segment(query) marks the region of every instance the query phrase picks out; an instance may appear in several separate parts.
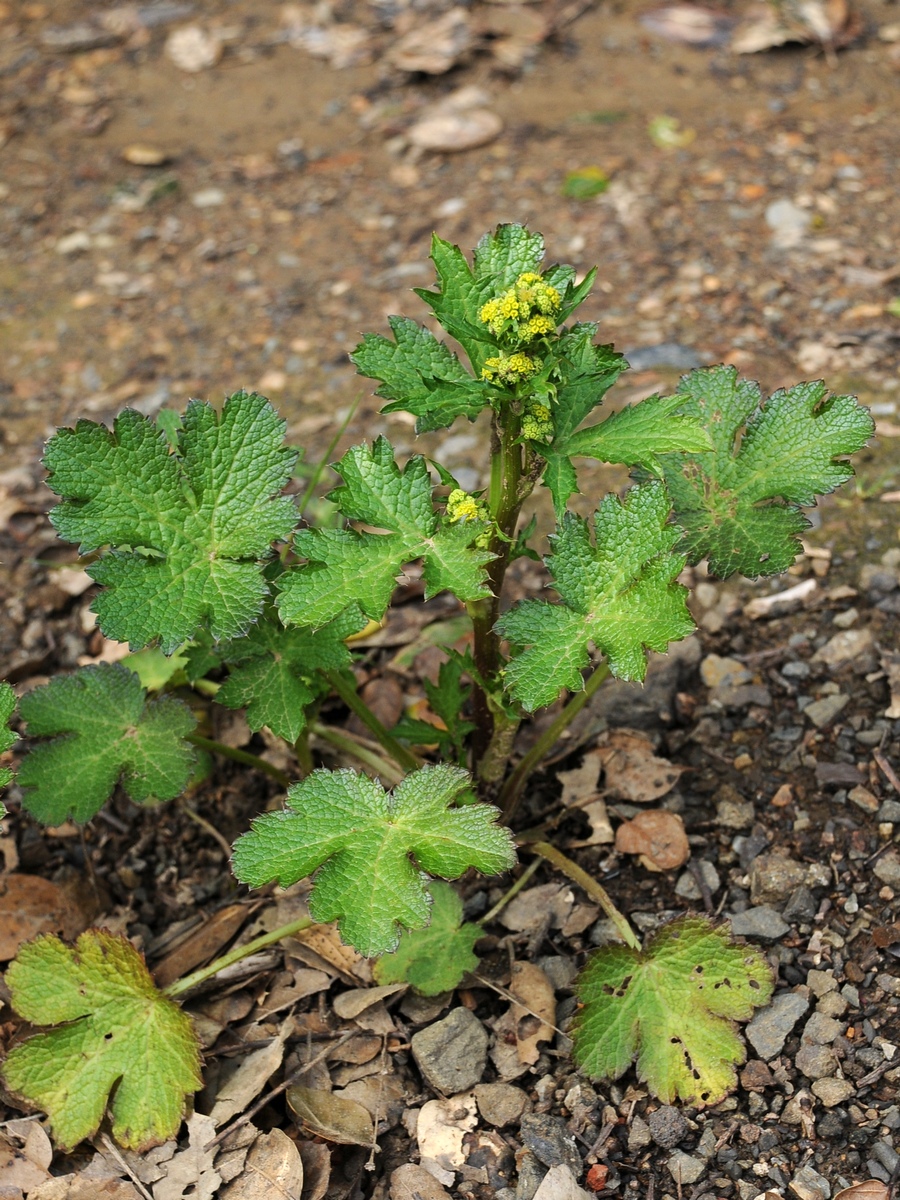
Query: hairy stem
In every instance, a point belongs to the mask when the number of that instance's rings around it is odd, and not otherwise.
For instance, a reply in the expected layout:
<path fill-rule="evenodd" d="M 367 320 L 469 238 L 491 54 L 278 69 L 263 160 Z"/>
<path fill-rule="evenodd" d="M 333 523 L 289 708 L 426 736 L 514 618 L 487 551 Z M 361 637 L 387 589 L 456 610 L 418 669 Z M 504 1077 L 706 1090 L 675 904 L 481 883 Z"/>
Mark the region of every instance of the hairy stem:
<path fill-rule="evenodd" d="M 204 967 L 173 982 L 162 990 L 164 995 L 173 998 L 188 991 L 225 968 L 285 938 L 312 926 L 315 922 L 308 918 L 300 918 L 233 949 Z"/>
<path fill-rule="evenodd" d="M 397 766 L 351 736 L 319 722 L 313 722 L 310 726 L 310 732 L 342 752 L 351 756 L 372 769 L 382 778 L 393 784 L 399 783 L 403 779 L 405 772 Z"/>
<path fill-rule="evenodd" d="M 388 731 L 374 713 L 359 695 L 354 684 L 340 671 L 327 671 L 325 675 L 335 692 L 370 731 L 391 757 L 408 772 L 422 766 L 423 760 L 398 742 Z"/>
<path fill-rule="evenodd" d="M 640 951 L 641 943 L 627 919 L 618 909 L 605 889 L 590 875 L 550 843 L 544 842 L 535 842 L 523 846 L 559 869 L 591 898 L 597 902 L 609 919 L 613 921 L 620 936 L 630 948 Z"/>
<path fill-rule="evenodd" d="M 257 755 L 224 745 L 223 743 L 194 734 L 188 734 L 185 739 L 197 747 L 255 768 L 266 773 L 284 787 L 289 787 L 291 780 L 287 774 Z"/>
<path fill-rule="evenodd" d="M 564 731 L 590 700 L 609 674 L 609 666 L 604 662 L 597 666 L 589 676 L 582 691 L 573 695 L 556 718 L 541 735 L 509 775 L 501 791 L 498 801 L 502 809 L 504 819 L 508 824 L 518 808 L 525 785 L 532 772 L 549 752 Z"/>

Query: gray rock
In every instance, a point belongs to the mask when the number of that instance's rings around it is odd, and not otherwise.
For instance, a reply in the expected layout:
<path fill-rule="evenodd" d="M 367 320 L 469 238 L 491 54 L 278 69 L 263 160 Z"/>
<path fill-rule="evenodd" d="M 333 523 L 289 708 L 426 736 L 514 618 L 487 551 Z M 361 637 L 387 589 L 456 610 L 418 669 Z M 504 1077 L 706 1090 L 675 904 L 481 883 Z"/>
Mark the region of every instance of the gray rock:
<path fill-rule="evenodd" d="M 709 654 L 701 661 L 700 672 L 703 682 L 708 688 L 733 687 L 748 683 L 752 680 L 752 672 L 739 660 L 714 654 Z"/>
<path fill-rule="evenodd" d="M 776 904 L 784 901 L 799 887 L 807 883 L 807 872 L 804 866 L 784 854 L 759 854 L 753 861 L 750 869 L 751 891 L 751 899 L 754 904 Z"/>
<path fill-rule="evenodd" d="M 475 1089 L 475 1096 L 480 1114 L 489 1124 L 500 1127 L 512 1124 L 519 1119 L 531 1103 L 525 1092 L 509 1083 L 478 1084 Z"/>
<path fill-rule="evenodd" d="M 900 855 L 897 851 L 892 849 L 880 857 L 874 865 L 873 872 L 879 880 L 891 887 L 900 887 Z"/>
<path fill-rule="evenodd" d="M 704 1173 L 706 1169 L 706 1162 L 681 1151 L 675 1151 L 667 1161 L 667 1167 L 676 1185 L 690 1185 L 696 1182 Z"/>
<path fill-rule="evenodd" d="M 582 1159 L 573 1136 L 562 1119 L 546 1114 L 537 1114 L 533 1113 L 522 1116 L 520 1128 L 520 1136 L 525 1147 L 547 1168 L 565 1164 L 570 1169 L 577 1181 L 580 1177 L 583 1169 Z"/>
<path fill-rule="evenodd" d="M 726 828 L 738 831 L 749 828 L 755 819 L 755 809 L 752 801 L 745 800 L 735 788 L 727 785 L 717 792 L 716 823 Z"/>
<path fill-rule="evenodd" d="M 678 880 L 675 887 L 676 895 L 693 902 L 699 902 L 702 898 L 702 892 L 693 874 L 689 871 L 685 871 Z M 700 874 L 710 894 L 715 894 L 721 886 L 720 877 L 714 865 L 706 860 L 700 859 L 697 863 Z"/>
<path fill-rule="evenodd" d="M 893 823 L 900 822 L 900 802 L 888 799 L 882 802 L 877 814 L 877 818 L 879 822 L 889 822 Z"/>
<path fill-rule="evenodd" d="M 833 1075 L 837 1065 L 836 1057 L 831 1047 L 807 1043 L 803 1043 L 797 1053 L 795 1061 L 796 1067 L 810 1079 L 816 1080 Z"/>
<path fill-rule="evenodd" d="M 782 912 L 785 919 L 790 922 L 807 922 L 812 921 L 816 914 L 818 907 L 816 900 L 809 888 L 805 886 L 801 886 L 794 891 L 789 898 Z"/>
<path fill-rule="evenodd" d="M 484 1027 L 471 1011 L 463 1007 L 457 1007 L 445 1018 L 414 1034 L 411 1042 L 413 1054 L 424 1077 L 435 1090 L 447 1096 L 470 1090 L 480 1081 L 487 1062 L 488 1034 Z"/>
<path fill-rule="evenodd" d="M 848 1007 L 848 1003 L 846 999 L 837 992 L 831 992 L 822 998 L 817 1005 L 817 1011 L 829 1017 L 836 1018 L 842 1017 L 845 1013 Z"/>
<path fill-rule="evenodd" d="M 832 723 L 850 701 L 849 695 L 837 693 L 822 698 L 809 704 L 804 710 L 804 715 L 818 728 L 824 728 Z"/>
<path fill-rule="evenodd" d="M 803 1042 L 818 1045 L 830 1045 L 841 1032 L 841 1023 L 828 1015 L 817 1011 L 810 1018 L 805 1025 L 801 1036 Z"/>
<path fill-rule="evenodd" d="M 747 1037 L 761 1059 L 768 1061 L 780 1053 L 788 1036 L 796 1024 L 805 1014 L 809 1007 L 809 997 L 801 991 L 797 992 L 784 992 L 777 995 L 767 1007 L 758 1011 L 746 1029 Z"/>
<path fill-rule="evenodd" d="M 852 662 L 854 674 L 870 670 L 869 662 L 874 662 L 873 648 L 874 638 L 872 630 L 867 627 L 851 629 L 838 633 L 822 646 L 812 657 L 812 663 L 823 663 L 834 671 Z"/>
<path fill-rule="evenodd" d="M 800 1200 L 830 1200 L 831 1194 L 831 1187 L 827 1180 L 808 1164 L 799 1169 L 793 1177 L 789 1185 L 790 1191 Z"/>
<path fill-rule="evenodd" d="M 517 1200 L 532 1200 L 537 1190 L 547 1173 L 547 1169 L 540 1163 L 534 1154 L 525 1149 L 519 1158 L 518 1165 L 518 1177 L 515 1195 Z"/>
<path fill-rule="evenodd" d="M 781 674 L 788 678 L 807 679 L 811 673 L 811 669 L 808 663 L 802 660 L 786 662 L 781 669 Z"/>
<path fill-rule="evenodd" d="M 738 936 L 743 936 L 766 942 L 773 942 L 784 936 L 791 928 L 776 910 L 768 906 L 756 906 L 734 915 L 731 919 L 732 932 Z"/>
<path fill-rule="evenodd" d="M 895 1173 L 900 1165 L 900 1157 L 889 1142 L 881 1140 L 872 1145 L 872 1153 L 876 1160 L 892 1175 Z"/>
<path fill-rule="evenodd" d="M 812 993 L 818 998 L 820 998 L 837 989 L 837 984 L 832 971 L 828 971 L 812 969 L 808 972 L 807 981 L 807 985 Z"/>
<path fill-rule="evenodd" d="M 855 1088 L 852 1083 L 845 1079 L 829 1078 L 825 1077 L 817 1080 L 813 1083 L 811 1089 L 814 1095 L 820 1100 L 824 1107 L 831 1108 L 846 1101 L 855 1094 Z M 822 1133 L 821 1126 L 819 1132 Z"/>
<path fill-rule="evenodd" d="M 765 708 L 771 707 L 772 701 L 770 690 L 763 685 L 748 684 L 739 686 L 722 686 L 712 689 L 709 696 L 709 702 L 727 709 L 740 709 L 749 707 L 753 705 Z"/>
<path fill-rule="evenodd" d="M 680 1110 L 670 1105 L 664 1105 L 650 1113 L 646 1119 L 654 1142 L 663 1149 L 674 1149 L 687 1134 L 689 1129 L 686 1119 Z"/>
<path fill-rule="evenodd" d="M 646 1121 L 640 1115 L 635 1115 L 629 1128 L 628 1139 L 628 1149 L 633 1155 L 652 1143 L 652 1134 Z"/>
<path fill-rule="evenodd" d="M 572 959 L 561 955 L 549 955 L 539 959 L 537 964 L 548 977 L 556 991 L 562 991 L 570 988 L 578 972 L 578 968 Z"/>

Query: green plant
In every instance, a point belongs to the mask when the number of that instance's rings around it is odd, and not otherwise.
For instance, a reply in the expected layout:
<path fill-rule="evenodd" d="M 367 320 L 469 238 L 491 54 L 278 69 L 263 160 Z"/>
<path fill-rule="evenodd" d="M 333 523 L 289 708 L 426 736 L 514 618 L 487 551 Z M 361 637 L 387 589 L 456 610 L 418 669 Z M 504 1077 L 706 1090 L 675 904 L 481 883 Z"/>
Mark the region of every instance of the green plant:
<path fill-rule="evenodd" d="M 846 457 L 866 444 L 873 421 L 851 396 L 827 396 L 822 384 L 801 384 L 763 400 L 757 387 L 723 366 L 692 372 L 670 397 L 656 396 L 586 424 L 627 364 L 611 347 L 595 345 L 596 325 L 569 321 L 594 283 L 562 265 L 541 271 L 543 239 L 519 226 L 505 225 L 480 241 L 471 266 L 459 249 L 435 237 L 432 252 L 439 286 L 418 292 L 467 359 L 408 318 L 390 318 L 392 337 L 368 334 L 351 357 L 361 373 L 376 380 L 387 411 L 406 410 L 423 432 L 490 415 L 489 475 L 485 490 L 467 494 L 447 469 L 416 454 L 401 466 L 387 438 L 351 447 L 334 466 L 333 519 L 301 526 L 319 469 L 299 506 L 281 494 L 298 456 L 283 443 L 285 425 L 263 397 L 238 391 L 221 409 L 193 400 L 182 418 L 120 413 L 111 429 L 86 421 L 57 433 L 47 447 L 48 484 L 62 499 L 50 517 L 61 536 L 78 544 L 100 589 L 94 604 L 101 630 L 137 651 L 117 667 L 86 668 L 33 690 L 19 706 L 30 744 L 19 773 L 26 809 L 44 821 L 89 820 L 120 783 L 138 804 L 174 797 L 189 784 L 198 748 L 267 772 L 288 790 L 285 810 L 260 816 L 234 846 L 235 876 L 253 887 L 315 875 L 308 918 L 270 933 L 158 993 L 120 945 L 87 933 L 73 953 L 51 939 L 24 948 L 12 971 L 13 1000 L 22 1015 L 52 1028 L 13 1051 L 5 1069 L 8 1087 L 51 1112 L 58 1139 L 66 1145 L 96 1128 L 114 1080 L 114 1129 L 127 1145 L 144 1146 L 176 1132 L 185 1093 L 196 1085 L 195 1048 L 170 1048 L 174 1089 L 158 1118 L 123 1115 L 118 1100 L 133 1087 L 106 1043 L 128 1041 L 132 1012 L 172 1015 L 171 1000 L 230 962 L 316 920 L 332 921 L 363 954 L 384 955 L 375 971 L 381 979 L 405 979 L 427 994 L 455 985 L 471 965 L 478 926 L 461 926 L 459 898 L 423 874 L 453 880 L 469 869 L 499 873 L 514 861 L 510 827 L 530 776 L 607 675 L 641 681 L 648 649 L 661 651 L 694 629 L 679 576 L 686 563 L 708 558 L 714 571 L 754 576 L 785 570 L 800 548 L 801 507 L 850 478 Z M 585 887 L 614 921 L 625 947 L 600 951 L 585 973 L 576 1056 L 594 1075 L 618 1075 L 634 1060 L 656 1094 L 710 1102 L 729 1089 L 744 1051 L 731 1023 L 767 999 L 772 982 L 761 958 L 700 917 L 667 928 L 645 949 L 598 883 L 534 832 L 522 843 Z M 399 573 L 419 560 L 427 597 L 448 590 L 466 607 L 472 650 L 452 653 L 426 692 L 433 720 L 409 715 L 387 730 L 358 694 L 351 669 L 353 635 L 385 617 Z M 200 711 L 214 698 L 293 745 L 303 779 L 295 783 L 265 760 L 201 737 L 185 697 Z M 535 521 L 522 526 L 521 511 L 539 484 L 549 489 L 558 523 L 546 562 L 558 602 L 529 598 L 505 609 L 503 588 L 509 564 L 533 549 Z M 590 521 L 570 510 L 580 457 L 632 467 L 636 483 L 623 497 L 605 496 Z M 68 1091 L 42 1075 L 42 1047 L 69 1046 L 67 1030 L 82 1030 L 84 1053 Z M 694 1005 L 709 978 L 695 1037 L 663 1046 L 653 1015 Z M 42 980 L 48 956 L 83 987 L 81 1006 L 45 1005 Z M 512 766 L 519 724 L 567 691 L 571 696 L 529 750 Z M 320 708 L 333 692 L 364 722 L 377 747 L 322 722 Z M 354 771 L 315 769 L 310 734 L 348 754 L 394 789 Z M 117 1010 L 106 1002 L 117 986 L 128 1001 Z M 453 949 L 435 964 L 437 937 Z M 10 710 L 9 691 L 0 693 L 0 716 Z"/>

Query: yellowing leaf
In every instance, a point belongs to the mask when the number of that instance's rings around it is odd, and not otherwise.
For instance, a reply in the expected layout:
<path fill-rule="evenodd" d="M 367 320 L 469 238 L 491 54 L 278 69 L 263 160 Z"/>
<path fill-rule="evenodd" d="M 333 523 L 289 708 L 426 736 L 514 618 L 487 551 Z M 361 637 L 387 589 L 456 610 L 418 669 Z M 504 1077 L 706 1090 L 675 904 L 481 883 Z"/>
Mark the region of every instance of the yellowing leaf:
<path fill-rule="evenodd" d="M 174 1137 L 184 1116 L 186 1095 L 202 1086 L 198 1043 L 189 1017 L 155 987 L 142 957 L 124 937 L 97 928 L 83 933 L 72 948 L 53 935 L 42 936 L 22 947 L 6 974 L 13 1010 L 33 1025 L 51 1027 L 14 1047 L 3 1066 L 3 1078 L 10 1091 L 48 1113 L 57 1145 L 67 1150 L 97 1132 L 109 1102 L 114 1137 L 125 1147 L 141 1151 Z"/>

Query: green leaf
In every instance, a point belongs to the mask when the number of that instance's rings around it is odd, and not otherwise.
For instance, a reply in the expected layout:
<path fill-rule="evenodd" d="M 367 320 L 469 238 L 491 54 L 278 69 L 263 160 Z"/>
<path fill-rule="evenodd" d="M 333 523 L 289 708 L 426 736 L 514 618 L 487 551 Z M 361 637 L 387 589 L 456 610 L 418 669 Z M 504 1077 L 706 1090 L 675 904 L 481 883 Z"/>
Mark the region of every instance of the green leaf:
<path fill-rule="evenodd" d="M 663 473 L 659 455 L 677 451 L 693 453 L 700 453 L 713 449 L 712 439 L 696 418 L 676 414 L 682 402 L 678 396 L 665 398 L 653 396 L 613 413 L 601 423 L 575 433 L 569 440 L 568 451 L 570 455 L 590 456 L 605 462 L 641 466 L 658 476 Z"/>
<path fill-rule="evenodd" d="M 389 441 L 380 436 L 371 448 L 366 445 L 353 446 L 334 467 L 345 482 L 329 495 L 347 518 L 389 531 L 383 534 L 350 530 L 302 530 L 295 536 L 295 552 L 309 560 L 306 565 L 290 570 L 279 578 L 278 609 L 283 622 L 318 627 L 337 617 L 346 607 L 357 604 L 367 618 L 379 621 L 385 613 L 403 565 L 421 557 L 427 598 L 447 589 L 466 602 L 488 596 L 484 566 L 494 555 L 471 545 L 485 530 L 484 522 L 449 523 L 434 511 L 431 480 L 425 460 L 416 454 L 400 472 Z"/>
<path fill-rule="evenodd" d="M 11 685 L 4 681 L 0 681 L 0 754 L 10 750 L 18 739 L 18 735 L 8 728 L 8 723 L 16 709 L 16 698 L 15 693 Z M 14 774 L 11 768 L 0 767 L 0 787 L 5 787 L 12 781 Z"/>
<path fill-rule="evenodd" d="M 259 561 L 270 556 L 272 541 L 288 537 L 298 518 L 291 498 L 275 497 L 290 476 L 297 452 L 282 445 L 285 425 L 265 398 L 240 392 L 227 399 L 221 416 L 206 402 L 190 401 L 174 454 L 165 433 L 139 413 L 127 409 L 116 418 L 113 431 L 93 422 L 79 421 L 75 429 L 62 429 L 49 441 L 45 458 L 51 489 L 66 499 L 51 512 L 51 520 L 62 537 L 79 544 L 83 554 L 111 546 L 89 569 L 90 576 L 105 587 L 93 604 L 104 634 L 138 648 L 156 639 L 169 654 L 205 626 L 216 639 L 241 635 L 259 615 L 268 590 Z"/>
<path fill-rule="evenodd" d="M 443 721 L 444 729 L 425 721 L 404 716 L 392 730 L 393 736 L 416 745 L 438 745 L 442 757 L 461 759 L 464 753 L 465 739 L 476 727 L 472 722 L 464 719 L 462 714 L 471 696 L 472 687 L 462 685 L 462 675 L 475 668 L 468 650 L 464 656 L 450 651 L 451 658 L 440 665 L 436 684 L 427 679 L 423 682 L 430 709 Z"/>
<path fill-rule="evenodd" d="M 684 557 L 671 552 L 681 532 L 667 523 L 669 502 L 664 486 L 656 480 L 631 488 L 623 502 L 614 495 L 605 496 L 595 517 L 596 545 L 584 520 L 568 512 L 552 541 L 553 553 L 546 561 L 563 604 L 555 605 L 530 598 L 507 612 L 496 625 L 497 631 L 522 651 L 506 667 L 506 684 L 514 698 L 530 711 L 553 702 L 563 687 L 575 692 L 583 687 L 581 671 L 589 663 L 589 642 L 607 657 L 612 674 L 625 679 L 643 680 L 646 669 L 645 648 L 664 652 L 669 642 L 685 637 L 695 628 L 685 605 L 687 590 L 675 582 L 684 565 Z"/>
<path fill-rule="evenodd" d="M 488 875 L 507 870 L 514 860 L 511 833 L 495 824 L 498 810 L 482 804 L 448 808 L 470 782 L 466 771 L 444 764 L 425 767 L 408 775 L 392 793 L 386 793 L 380 783 L 349 770 L 318 770 L 288 790 L 287 811 L 265 814 L 235 844 L 233 866 L 237 878 L 255 888 L 275 880 L 286 887 L 318 870 L 308 904 L 312 918 L 321 922 L 339 921 L 341 935 L 363 955 L 375 956 L 395 949 L 401 928 L 420 929 L 428 923 L 430 906 L 421 871 L 453 880 L 471 866 Z"/>
<path fill-rule="evenodd" d="M 407 411 L 417 416 L 416 431 L 422 433 L 450 426 L 459 415 L 473 421 L 488 403 L 489 388 L 481 380 L 475 380 L 449 348 L 429 331 L 408 318 L 393 316 L 388 319 L 396 341 L 374 334 L 366 334 L 350 357 L 362 375 L 379 380 L 382 384 L 376 393 L 390 400 L 382 412 Z"/>
<path fill-rule="evenodd" d="M 142 1152 L 175 1136 L 186 1110 L 186 1096 L 202 1087 L 198 1041 L 188 1015 L 156 989 L 142 957 L 124 936 L 94 928 L 83 933 L 71 948 L 54 935 L 45 935 L 21 946 L 6 974 L 13 1010 L 34 1026 L 55 1026 L 12 1048 L 2 1068 L 6 1086 L 15 1094 L 48 1113 L 57 1145 L 67 1151 L 97 1132 L 109 1103 L 114 1138 L 124 1147 Z"/>
<path fill-rule="evenodd" d="M 517 224 L 500 224 L 494 232 L 485 234 L 480 240 L 474 251 L 474 275 L 476 280 L 489 279 L 492 284 L 492 292 L 501 292 L 512 286 L 521 274 L 528 272 L 539 272 L 544 253 L 544 241 L 542 235 Z"/>
<path fill-rule="evenodd" d="M 274 619 L 264 619 L 243 638 L 223 645 L 219 652 L 231 670 L 229 676 L 217 693 L 216 700 L 229 708 L 245 708 L 249 727 L 255 731 L 267 726 L 276 735 L 294 744 L 306 725 L 306 708 L 329 687 L 318 672 L 342 669 L 350 664 L 351 656 L 344 639 L 361 628 L 366 622 L 358 610 L 350 609 L 338 619 L 320 629 L 298 628 L 285 629 Z"/>
<path fill-rule="evenodd" d="M 431 307 L 442 327 L 461 344 L 469 359 L 476 376 L 480 377 L 481 370 L 487 358 L 495 352 L 496 344 L 487 328 L 478 318 L 479 310 L 497 289 L 493 276 L 486 276 L 476 279 L 460 248 L 433 234 L 431 255 L 438 277 L 438 290 L 413 289 L 420 298 Z"/>
<path fill-rule="evenodd" d="M 475 942 L 482 936 L 483 930 L 479 924 L 462 923 L 463 903 L 456 890 L 446 883 L 434 882 L 427 888 L 432 897 L 431 920 L 427 928 L 404 932 L 395 951 L 382 956 L 375 964 L 373 974 L 380 985 L 407 982 L 421 995 L 432 996 L 454 989 L 466 973 L 476 968 L 479 960 L 473 949 Z"/>
<path fill-rule="evenodd" d="M 24 807 L 42 822 L 56 826 L 71 817 L 80 822 L 88 821 L 106 803 L 118 781 L 136 804 L 173 799 L 183 791 L 191 777 L 195 756 L 192 746 L 182 739 L 197 726 L 192 712 L 181 701 L 166 695 L 148 701 L 137 675 L 120 664 L 101 664 L 83 668 L 71 676 L 61 676 L 21 697 L 19 708 L 30 738 L 53 737 L 52 741 L 33 747 L 22 762 L 18 779 L 25 791 Z"/>
<path fill-rule="evenodd" d="M 734 1022 L 749 1019 L 754 1008 L 766 1004 L 773 991 L 772 971 L 757 949 L 733 944 L 727 926 L 715 926 L 704 917 L 683 917 L 660 928 L 642 952 L 623 946 L 604 947 L 590 958 L 578 981 L 578 995 L 584 1006 L 576 1019 L 573 1054 L 581 1067 L 593 1078 L 617 1080 L 636 1058 L 638 1076 L 663 1103 L 715 1104 L 737 1085 L 735 1066 L 747 1058 Z"/>
<path fill-rule="evenodd" d="M 737 571 L 749 577 L 779 573 L 791 565 L 801 548 L 797 535 L 809 525 L 800 507 L 815 504 L 816 495 L 831 492 L 854 474 L 851 466 L 841 457 L 862 449 L 875 429 L 870 414 L 852 396 L 828 395 L 823 382 L 806 382 L 774 393 L 763 403 L 758 385 L 739 378 L 734 367 L 719 366 L 692 371 L 680 381 L 681 414 L 699 419 L 711 436 L 714 448 L 711 452 L 663 456 L 662 464 L 678 522 L 685 530 L 683 546 L 692 564 L 708 556 L 711 571 L 722 579 Z"/>
<path fill-rule="evenodd" d="M 158 646 L 151 646 L 126 656 L 121 660 L 122 664 L 137 675 L 143 688 L 148 691 L 159 691 L 174 680 L 180 671 L 186 671 L 189 659 L 182 651 L 166 656 Z M 177 682 L 183 683 L 187 677 L 185 673 Z"/>

